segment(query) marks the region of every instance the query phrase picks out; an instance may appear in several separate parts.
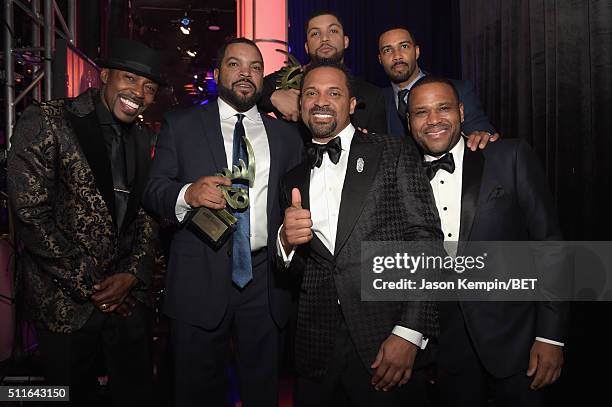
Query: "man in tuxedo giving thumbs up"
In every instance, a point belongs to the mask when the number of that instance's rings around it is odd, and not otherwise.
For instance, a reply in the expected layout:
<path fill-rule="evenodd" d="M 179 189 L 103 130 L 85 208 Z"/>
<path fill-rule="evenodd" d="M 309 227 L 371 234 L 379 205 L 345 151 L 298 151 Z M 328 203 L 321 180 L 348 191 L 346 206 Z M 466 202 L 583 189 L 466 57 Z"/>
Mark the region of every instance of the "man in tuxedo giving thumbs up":
<path fill-rule="evenodd" d="M 421 370 L 412 368 L 426 355 L 427 338 L 437 333 L 437 318 L 432 304 L 427 302 L 362 302 L 360 295 L 361 241 L 442 241 L 435 204 L 415 147 L 404 139 L 370 134 L 366 136 L 352 127 L 349 117 L 355 106 L 350 76 L 343 64 L 329 63 L 310 64 L 302 78 L 301 115 L 314 140 L 307 148 L 307 159 L 284 176 L 281 185 L 281 197 L 285 211 L 284 222 L 278 233 L 277 249 L 284 266 L 302 275 L 298 314 L 295 356 L 297 373 L 296 406 L 326 406 L 341 401 L 353 406 L 374 406 L 417 405 L 423 405 L 425 381 Z"/>

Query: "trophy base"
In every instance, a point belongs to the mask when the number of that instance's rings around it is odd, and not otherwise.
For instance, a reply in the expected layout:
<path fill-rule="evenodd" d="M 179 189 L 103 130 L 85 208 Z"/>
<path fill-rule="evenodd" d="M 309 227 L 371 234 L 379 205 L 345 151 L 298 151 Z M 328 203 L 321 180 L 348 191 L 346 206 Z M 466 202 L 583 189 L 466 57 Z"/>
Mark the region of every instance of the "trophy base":
<path fill-rule="evenodd" d="M 220 248 L 234 231 L 238 219 L 225 209 L 218 210 L 201 207 L 196 210 L 192 211 L 187 223 L 189 229 L 191 230 L 207 243 L 214 248 Z"/>

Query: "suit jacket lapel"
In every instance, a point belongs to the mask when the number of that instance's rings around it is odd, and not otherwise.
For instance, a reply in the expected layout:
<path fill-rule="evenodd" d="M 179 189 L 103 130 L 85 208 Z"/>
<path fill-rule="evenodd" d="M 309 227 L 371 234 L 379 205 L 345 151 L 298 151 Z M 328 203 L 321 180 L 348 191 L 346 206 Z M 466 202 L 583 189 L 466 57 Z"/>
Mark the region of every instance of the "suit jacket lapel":
<path fill-rule="evenodd" d="M 405 135 L 406 131 L 399 117 L 397 107 L 395 102 L 396 98 L 396 95 L 393 87 L 389 87 L 382 90 L 384 91 L 386 106 L 387 116 L 388 130 L 388 134 L 400 136 Z"/>
<path fill-rule="evenodd" d="M 461 213 L 459 241 L 468 241 L 469 239 L 474 219 L 477 209 L 483 169 L 484 163 L 484 157 L 482 151 L 478 149 L 474 153 L 466 146 L 464 151 L 463 164 L 462 185 L 461 208 Z"/>
<path fill-rule="evenodd" d="M 362 211 L 369 191 L 378 169 L 380 157 L 382 152 L 383 145 L 363 142 L 362 137 L 368 137 L 356 132 L 352 142 L 341 196 L 334 255 L 338 254 L 346 242 L 355 225 L 356 222 Z M 360 160 L 362 165 L 362 172 L 358 171 L 358 160 Z"/>
<path fill-rule="evenodd" d="M 211 152 L 213 161 L 218 171 L 231 165 L 231 163 L 227 163 L 227 160 L 220 121 L 218 104 L 217 101 L 210 103 L 202 109 L 201 118 L 203 122 L 203 128 L 209 147 L 207 150 Z"/>
<path fill-rule="evenodd" d="M 281 143 L 274 139 L 282 135 L 273 132 L 271 128 L 272 125 L 264 114 L 262 114 L 262 118 L 268 142 L 270 156 L 269 161 L 270 163 L 269 168 L 269 172 L 267 198 L 267 217 L 270 221 L 272 211 L 273 203 L 279 199 L 277 194 L 279 182 L 279 160 L 275 157 L 280 157 L 282 153 L 280 150 Z"/>
<path fill-rule="evenodd" d="M 111 167 L 101 128 L 96 115 L 95 109 L 85 116 L 78 116 L 71 112 L 67 112 L 67 118 L 71 123 L 84 155 L 94 176 L 96 185 L 106 204 L 108 211 L 113 219 L 115 218 L 114 201 L 114 194 Z"/>

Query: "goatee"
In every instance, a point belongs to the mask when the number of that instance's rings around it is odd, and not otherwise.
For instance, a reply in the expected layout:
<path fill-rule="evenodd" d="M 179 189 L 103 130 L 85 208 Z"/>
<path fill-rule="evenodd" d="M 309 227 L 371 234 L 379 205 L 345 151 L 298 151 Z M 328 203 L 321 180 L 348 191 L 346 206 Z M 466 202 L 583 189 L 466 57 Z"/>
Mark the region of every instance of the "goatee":
<path fill-rule="evenodd" d="M 243 112 L 247 111 L 253 107 L 258 102 L 261 97 L 262 92 L 256 88 L 252 82 L 246 79 L 241 80 L 233 83 L 231 89 L 223 85 L 221 79 L 219 79 L 218 88 L 219 96 L 238 111 Z M 233 90 L 234 86 L 243 81 L 249 82 L 253 86 L 254 92 L 253 94 L 249 96 Z"/>

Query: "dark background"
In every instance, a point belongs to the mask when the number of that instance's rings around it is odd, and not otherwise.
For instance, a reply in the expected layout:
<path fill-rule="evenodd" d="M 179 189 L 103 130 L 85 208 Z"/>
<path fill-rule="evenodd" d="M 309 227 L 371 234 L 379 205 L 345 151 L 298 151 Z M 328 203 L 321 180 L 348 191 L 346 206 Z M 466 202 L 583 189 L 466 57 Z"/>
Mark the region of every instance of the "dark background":
<path fill-rule="evenodd" d="M 472 81 L 492 122 L 504 137 L 523 138 L 531 144 L 541 159 L 556 200 L 565 237 L 569 240 L 610 240 L 612 224 L 609 191 L 612 186 L 612 163 L 607 157 L 612 141 L 612 2 L 604 0 L 445 0 L 411 1 L 366 0 L 338 1 L 314 0 L 304 1 L 288 0 L 289 40 L 292 52 L 304 63 L 308 61 L 303 45 L 305 41 L 304 23 L 311 14 L 322 9 L 332 10 L 340 16 L 351 43 L 345 54 L 345 61 L 354 73 L 379 86 L 389 85 L 377 58 L 378 35 L 396 24 L 407 26 L 414 34 L 421 49 L 419 66 L 428 71 Z M 610 303 L 574 303 L 572 309 L 572 322 L 566 346 L 566 369 L 561 381 L 550 391 L 558 406 L 573 398 L 577 402 L 597 399 L 604 395 L 612 353 L 608 350 Z"/>
<path fill-rule="evenodd" d="M 488 115 L 503 137 L 523 138 L 533 146 L 540 158 L 555 196 L 565 237 L 569 240 L 612 240 L 612 219 L 609 193 L 612 186 L 612 161 L 607 157 L 612 143 L 612 2 L 608 0 L 480 0 L 365 1 L 288 0 L 289 40 L 292 51 L 303 62 L 308 62 L 304 50 L 304 23 L 310 14 L 321 9 L 329 9 L 340 15 L 351 42 L 344 59 L 354 73 L 380 86 L 388 85 L 376 56 L 378 34 L 397 24 L 411 28 L 421 48 L 420 67 L 428 71 L 472 81 Z M 164 111 L 195 102 L 182 90 L 195 73 L 212 69 L 214 52 L 224 40 L 235 33 L 235 0 L 132 0 L 130 9 L 126 0 L 90 0 L 79 2 L 79 43 L 82 50 L 93 59 L 104 54 L 109 35 L 134 36 L 164 51 L 166 73 L 170 74 L 172 88 L 161 96 L 146 118 L 151 122 L 159 121 Z M 612 308 L 608 303 L 573 303 L 570 337 L 566 344 L 566 368 L 559 385 L 555 386 L 557 405 L 601 399 L 605 403 L 612 359 L 609 345 Z M 200 50 L 199 57 L 191 59 L 177 52 L 176 46 L 185 40 L 170 21 L 182 17 L 182 8 L 187 6 L 204 11 L 194 11 L 196 29 L 192 38 Z M 214 33 L 204 29 L 209 9 L 230 10 L 221 14 L 222 30 Z M 23 19 L 14 36 L 28 38 L 29 28 Z M 173 6 L 179 10 L 154 9 Z"/>
<path fill-rule="evenodd" d="M 399 25 L 410 29 L 421 47 L 420 65 L 423 69 L 454 78 L 461 78 L 460 25 L 459 2 L 454 0 L 407 1 L 371 0 L 337 1 L 321 0 L 295 1 L 289 0 L 289 18 L 290 22 L 289 41 L 293 53 L 303 62 L 307 62 L 308 58 L 304 50 L 305 36 L 305 22 L 311 14 L 323 9 L 332 11 L 340 16 L 343 22 L 345 33 L 350 39 L 349 47 L 345 53 L 345 63 L 356 74 L 379 86 L 388 86 L 388 82 L 383 70 L 378 61 L 378 36 L 391 27 Z"/>

